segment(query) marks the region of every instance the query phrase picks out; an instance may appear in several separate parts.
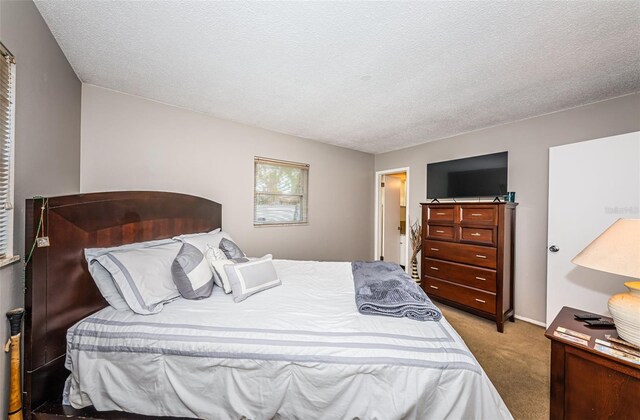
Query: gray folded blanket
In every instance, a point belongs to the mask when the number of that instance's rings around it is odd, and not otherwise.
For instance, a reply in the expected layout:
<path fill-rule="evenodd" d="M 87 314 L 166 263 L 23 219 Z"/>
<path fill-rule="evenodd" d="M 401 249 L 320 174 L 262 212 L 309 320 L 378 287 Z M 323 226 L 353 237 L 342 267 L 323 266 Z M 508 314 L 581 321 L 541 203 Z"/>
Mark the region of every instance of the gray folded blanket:
<path fill-rule="evenodd" d="M 358 310 L 363 314 L 382 315 L 397 317 L 407 317 L 411 319 L 423 321 L 431 320 L 438 321 L 442 317 L 441 313 L 424 292 L 397 264 L 380 261 L 369 262 L 357 261 L 352 263 L 352 268 L 355 287 L 355 299 Z"/>

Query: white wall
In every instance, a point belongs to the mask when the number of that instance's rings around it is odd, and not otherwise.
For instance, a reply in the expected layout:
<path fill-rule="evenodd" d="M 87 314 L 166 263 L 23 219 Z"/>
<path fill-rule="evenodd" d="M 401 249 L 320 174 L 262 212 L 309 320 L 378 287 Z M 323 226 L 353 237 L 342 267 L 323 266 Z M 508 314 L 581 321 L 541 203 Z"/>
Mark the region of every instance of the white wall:
<path fill-rule="evenodd" d="M 82 88 L 82 123 L 81 188 L 82 192 L 113 190 L 156 190 L 175 191 L 201 196 L 223 204 L 223 224 L 247 254 L 255 256 L 272 253 L 275 258 L 341 260 L 369 258 L 373 241 L 373 211 L 374 159 L 373 155 L 217 119 L 206 115 L 86 84 Z M 310 164 L 309 187 L 309 224 L 304 226 L 274 227 L 253 227 L 253 156 L 260 156 Z"/>
<path fill-rule="evenodd" d="M 25 199 L 37 195 L 59 195 L 79 192 L 80 168 L 80 116 L 81 84 L 32 1 L 0 1 L 0 39 L 16 58 L 16 99 L 14 229 L 14 253 L 24 257 L 25 245 Z M 0 268 L 0 340 L 4 343 L 9 334 L 8 323 L 4 315 L 9 309 L 24 306 L 24 279 L 22 262 Z M 5 416 L 8 391 L 8 359 L 3 352 L 0 358 L 0 413 Z"/>
<path fill-rule="evenodd" d="M 516 191 L 516 200 L 520 203 L 517 209 L 517 223 L 515 273 L 515 312 L 520 316 L 540 322 L 545 322 L 547 235 L 548 157 L 548 147 L 616 135 L 640 130 L 640 94 L 634 94 L 602 102 L 499 126 L 460 135 L 393 152 L 375 155 L 375 167 L 377 171 L 399 167 L 411 166 L 410 211 L 412 221 L 421 216 L 419 203 L 426 200 L 426 163 L 504 151 L 509 151 L 509 191 Z"/>

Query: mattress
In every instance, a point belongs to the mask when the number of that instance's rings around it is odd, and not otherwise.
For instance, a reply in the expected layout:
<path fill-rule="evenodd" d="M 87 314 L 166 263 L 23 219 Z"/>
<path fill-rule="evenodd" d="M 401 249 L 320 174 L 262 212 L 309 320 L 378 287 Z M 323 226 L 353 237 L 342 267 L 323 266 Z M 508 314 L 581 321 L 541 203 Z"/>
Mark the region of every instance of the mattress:
<path fill-rule="evenodd" d="M 442 419 L 511 419 L 511 415 L 488 378 L 460 337 L 446 320 L 421 322 L 413 320 L 359 314 L 355 304 L 351 263 L 275 260 L 274 264 L 282 282 L 281 286 L 264 291 L 236 304 L 217 287 L 210 298 L 197 301 L 179 299 L 167 304 L 159 314 L 141 315 L 108 307 L 80 321 L 68 330 L 66 366 L 71 372 L 68 382 L 68 403 L 77 408 L 93 405 L 97 410 L 117 410 L 156 416 L 174 416 L 210 419 L 336 419 L 340 418 L 383 419 L 417 418 Z"/>

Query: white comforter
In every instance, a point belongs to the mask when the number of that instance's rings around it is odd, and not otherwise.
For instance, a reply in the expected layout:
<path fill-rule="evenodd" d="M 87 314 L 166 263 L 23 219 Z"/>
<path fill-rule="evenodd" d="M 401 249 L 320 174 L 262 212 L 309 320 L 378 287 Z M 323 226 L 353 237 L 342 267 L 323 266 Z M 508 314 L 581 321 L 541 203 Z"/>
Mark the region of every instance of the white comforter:
<path fill-rule="evenodd" d="M 119 410 L 150 415 L 194 417 L 210 419 L 272 419 L 405 419 L 510 419 L 511 415 L 493 386 L 459 336 L 446 321 L 428 322 L 359 314 L 356 309 L 350 263 L 278 261 L 274 262 L 283 286 L 267 290 L 237 304 L 218 287 L 210 298 L 199 301 L 177 300 L 166 305 L 161 313 L 143 315 L 106 308 L 81 321 L 69 330 L 66 366 L 72 373 L 68 382 L 69 402 L 76 408 L 93 405 L 99 410 Z"/>

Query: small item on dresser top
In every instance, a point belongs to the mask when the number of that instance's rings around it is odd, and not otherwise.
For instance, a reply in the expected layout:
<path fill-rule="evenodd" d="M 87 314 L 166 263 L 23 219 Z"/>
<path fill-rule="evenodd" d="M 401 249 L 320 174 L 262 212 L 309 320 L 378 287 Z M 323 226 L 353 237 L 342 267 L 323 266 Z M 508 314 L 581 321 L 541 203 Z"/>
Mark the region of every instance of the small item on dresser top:
<path fill-rule="evenodd" d="M 581 338 L 575 337 L 571 335 L 556 330 L 553 334 L 554 336 L 583 346 L 588 347 L 588 341 Z"/>
<path fill-rule="evenodd" d="M 604 353 L 622 360 L 630 362 L 635 364 L 640 365 L 640 357 L 634 355 L 618 349 L 612 347 L 610 343 L 602 340 L 597 339 L 595 344 L 594 349 L 600 352 Z"/>
<path fill-rule="evenodd" d="M 604 328 L 613 329 L 615 328 L 615 324 L 611 321 L 603 320 L 586 320 L 584 324 L 592 328 Z"/>
<path fill-rule="evenodd" d="M 634 344 L 620 338 L 611 336 L 611 335 L 606 334 L 605 337 L 606 338 L 610 341 L 617 343 L 630 348 L 640 351 L 640 346 Z"/>
<path fill-rule="evenodd" d="M 556 330 L 562 333 L 568 334 L 582 339 L 588 341 L 590 341 L 591 337 L 590 335 L 582 333 L 566 328 L 559 326 L 558 326 Z"/>
<path fill-rule="evenodd" d="M 640 350 L 638 350 L 623 344 L 620 344 L 608 338 L 609 341 L 598 339 L 597 338 L 595 343 L 605 345 L 612 348 L 616 349 L 635 356 L 640 357 Z M 620 340 L 615 340 L 618 341 Z"/>
<path fill-rule="evenodd" d="M 515 192 L 507 192 L 504 196 L 504 201 L 507 202 L 515 203 Z"/>
<path fill-rule="evenodd" d="M 574 317 L 575 319 L 580 321 L 593 320 L 599 320 L 603 317 L 601 315 L 590 313 L 585 313 L 581 314 L 575 314 Z"/>

